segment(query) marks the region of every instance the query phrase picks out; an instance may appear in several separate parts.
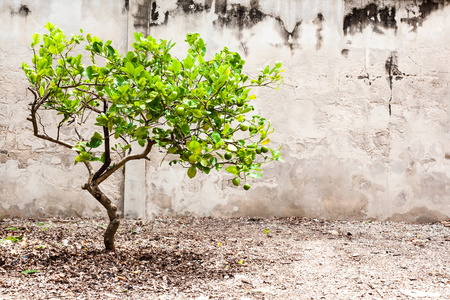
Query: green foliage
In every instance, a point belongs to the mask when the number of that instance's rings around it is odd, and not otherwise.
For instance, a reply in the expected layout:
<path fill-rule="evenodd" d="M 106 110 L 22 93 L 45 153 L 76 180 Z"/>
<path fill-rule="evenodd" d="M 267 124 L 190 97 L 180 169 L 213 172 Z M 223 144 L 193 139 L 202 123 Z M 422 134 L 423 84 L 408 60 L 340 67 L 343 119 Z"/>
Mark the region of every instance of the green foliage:
<path fill-rule="evenodd" d="M 263 68 L 257 78 L 251 79 L 242 72 L 245 61 L 236 53 L 225 48 L 206 60 L 206 45 L 198 34 L 188 34 L 185 41 L 190 45 L 186 57 L 181 59 L 171 56 L 170 51 L 175 44 L 166 40 L 157 41 L 150 36 L 145 38 L 141 33 L 135 33 L 134 50 L 122 55 L 113 47 L 111 41 L 104 41 L 90 34 L 84 36 L 82 30 L 68 40 L 59 27 L 49 23 L 45 27 L 49 33 L 42 35 L 33 34 L 31 46 L 34 52 L 31 67 L 23 62 L 22 67 L 37 98 L 36 110 L 53 110 L 62 116 L 58 128 L 72 124 L 87 126 L 86 120 L 88 116 L 95 116 L 95 125 L 98 129 L 87 139 L 75 134 L 68 138 L 79 140 L 72 148 L 78 153 L 74 163 L 97 161 L 108 164 L 107 160 L 111 153 L 115 153 L 117 161 L 125 159 L 137 144 L 143 147 L 154 144 L 170 154 L 170 165 L 179 164 L 185 167 L 190 178 L 196 177 L 197 171 L 208 173 L 213 169 L 219 170 L 226 166 L 225 170 L 237 178 L 260 178 L 262 173 L 261 165 L 271 161 L 282 161 L 280 149 L 270 149 L 265 146 L 270 141 L 268 137 L 273 131 L 270 122 L 262 116 L 249 114 L 255 109 L 250 102 L 256 98 L 251 92 L 252 86 L 263 86 L 277 88 L 282 81 L 281 63 Z M 82 54 L 75 55 L 73 50 L 82 43 L 90 58 L 90 65 L 82 64 Z"/>
<path fill-rule="evenodd" d="M 22 240 L 24 238 L 21 236 L 14 237 L 12 236 L 7 236 L 6 238 L 1 240 L 2 242 L 6 241 L 10 241 L 12 243 L 16 243 Z"/>

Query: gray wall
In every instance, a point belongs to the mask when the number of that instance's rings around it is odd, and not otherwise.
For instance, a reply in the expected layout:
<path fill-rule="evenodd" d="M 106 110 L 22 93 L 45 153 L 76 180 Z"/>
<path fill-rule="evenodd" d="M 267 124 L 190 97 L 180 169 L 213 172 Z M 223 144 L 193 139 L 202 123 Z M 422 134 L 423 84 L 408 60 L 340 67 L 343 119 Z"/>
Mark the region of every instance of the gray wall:
<path fill-rule="evenodd" d="M 73 154 L 35 139 L 30 135 L 30 126 L 25 122 L 27 101 L 24 77 L 20 70 L 20 62 L 32 56 L 27 46 L 33 32 L 42 32 L 46 21 L 54 22 L 67 31 L 76 31 L 80 28 L 116 42 L 116 46 L 125 51 L 134 31 L 177 41 L 174 53 L 183 56 L 187 46 L 183 41 L 187 32 L 199 32 L 207 43 L 209 55 L 225 46 L 243 54 L 247 61 L 246 70 L 250 74 L 265 64 L 282 61 L 286 69 L 284 83 L 278 91 L 255 89 L 257 110 L 272 121 L 276 131 L 271 138 L 273 147 L 283 145 L 284 163 L 267 165 L 263 178 L 252 182 L 252 190 L 245 192 L 231 186 L 231 177 L 221 171 L 189 180 L 182 169 L 159 163 L 162 155 L 155 151 L 156 159 L 128 167 L 125 180 L 119 175 L 110 183 L 112 196 L 122 200 L 121 182 L 125 182 L 125 210 L 131 206 L 130 216 L 178 215 L 225 216 L 314 216 L 326 218 L 425 221 L 444 219 L 450 217 L 450 127 L 449 120 L 450 1 L 361 1 L 339 0 L 309 1 L 305 0 L 193 1 L 186 0 L 146 1 L 55 1 L 20 1 L 1 4 L 0 21 L 3 29 L 0 40 L 0 213 L 33 215 L 45 211 L 49 213 L 90 215 L 100 208 L 85 193 L 75 189 L 82 184 L 83 167 L 73 167 Z M 136 204 L 145 197 L 147 201 Z"/>

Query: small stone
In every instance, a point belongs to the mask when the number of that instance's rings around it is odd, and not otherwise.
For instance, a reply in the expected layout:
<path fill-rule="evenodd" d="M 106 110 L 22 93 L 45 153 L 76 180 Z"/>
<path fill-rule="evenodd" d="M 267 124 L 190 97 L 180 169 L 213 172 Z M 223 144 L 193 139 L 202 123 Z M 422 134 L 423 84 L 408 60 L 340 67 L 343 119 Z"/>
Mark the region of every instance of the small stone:
<path fill-rule="evenodd" d="M 251 290 L 252 293 L 259 294 L 272 294 L 273 296 L 273 292 L 267 288 L 263 287 L 261 288 L 259 288 Z"/>
<path fill-rule="evenodd" d="M 440 223 L 442 223 L 444 227 L 450 227 L 450 221 L 443 221 Z"/>
<path fill-rule="evenodd" d="M 428 292 L 413 290 L 400 290 L 401 293 L 407 296 L 409 296 L 415 298 L 438 298 L 442 295 L 438 294 L 440 293 Z"/>

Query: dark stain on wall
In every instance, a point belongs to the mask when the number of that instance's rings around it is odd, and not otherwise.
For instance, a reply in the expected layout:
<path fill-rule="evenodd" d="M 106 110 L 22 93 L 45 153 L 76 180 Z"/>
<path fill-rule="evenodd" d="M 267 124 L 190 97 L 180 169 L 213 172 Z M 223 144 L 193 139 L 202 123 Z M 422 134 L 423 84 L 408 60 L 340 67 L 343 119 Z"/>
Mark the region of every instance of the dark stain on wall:
<path fill-rule="evenodd" d="M 211 8 L 211 6 L 212 0 L 205 1 L 205 3 L 204 4 L 198 3 L 196 3 L 192 0 L 177 0 L 177 6 L 182 9 L 184 13 L 193 13 L 202 12 L 204 11 L 209 12 Z"/>
<path fill-rule="evenodd" d="M 377 4 L 372 3 L 362 8 L 353 8 L 351 12 L 344 17 L 344 21 L 343 28 L 345 35 L 350 34 L 354 34 L 358 32 L 362 32 L 364 28 L 368 26 L 372 26 L 374 31 L 380 34 L 383 34 L 383 31 L 379 28 L 393 29 L 397 30 L 397 23 L 395 19 L 396 11 L 395 7 L 378 7 Z"/>
<path fill-rule="evenodd" d="M 278 17 L 274 17 L 278 22 L 280 25 L 279 27 L 280 33 L 283 37 L 285 42 L 285 45 L 289 46 L 292 51 L 299 44 L 295 42 L 297 41 L 299 37 L 299 26 L 301 25 L 302 21 L 297 21 L 292 31 L 288 31 L 286 28 L 284 23 L 282 19 Z"/>
<path fill-rule="evenodd" d="M 320 50 L 320 49 L 322 46 L 323 38 L 322 33 L 323 27 L 323 23 L 325 20 L 322 14 L 323 13 L 318 13 L 317 17 L 316 18 L 313 22 L 313 24 L 317 26 L 316 33 L 317 42 L 316 43 L 316 50 Z"/>
<path fill-rule="evenodd" d="M 133 15 L 134 19 L 134 27 L 136 30 L 142 32 L 146 37 L 149 33 L 151 10 L 152 0 L 146 0 L 141 4 L 137 4 L 137 10 L 136 14 Z"/>
<path fill-rule="evenodd" d="M 394 50 L 387 59 L 385 63 L 385 68 L 388 75 L 388 81 L 390 89 L 390 98 L 388 104 L 389 115 L 393 114 L 392 113 L 391 104 L 393 96 L 393 79 L 399 80 L 403 78 L 403 73 L 399 70 L 398 63 L 398 57 L 396 52 Z"/>
<path fill-rule="evenodd" d="M 406 23 L 413 27 L 412 31 L 417 31 L 418 26 L 422 26 L 424 19 L 429 16 L 432 12 L 443 8 L 450 3 L 450 0 L 425 0 L 421 5 L 420 3 L 418 12 L 408 8 L 406 8 L 407 12 L 407 17 L 400 20 L 402 23 Z"/>
<path fill-rule="evenodd" d="M 129 9 L 129 0 L 125 0 L 124 7 L 127 12 Z"/>
<path fill-rule="evenodd" d="M 141 4 L 137 4 L 137 12 L 133 15 L 134 19 L 134 26 L 136 30 L 142 32 L 145 36 L 149 35 L 149 28 L 155 26 L 164 25 L 168 23 L 169 16 L 169 12 L 167 10 L 164 14 L 164 20 L 160 20 L 160 15 L 157 10 L 158 6 L 155 0 L 146 0 Z"/>
<path fill-rule="evenodd" d="M 342 49 L 341 51 L 341 55 L 347 58 L 349 54 L 349 49 Z"/>
<path fill-rule="evenodd" d="M 13 10 L 10 12 L 12 16 L 14 15 L 18 15 L 22 17 L 27 17 L 31 12 L 31 11 L 27 6 L 22 4 L 18 10 L 16 11 Z"/>
<path fill-rule="evenodd" d="M 212 22 L 215 27 L 224 28 L 237 28 L 239 31 L 239 38 L 242 38 L 242 31 L 252 27 L 267 18 L 272 18 L 278 21 L 280 33 L 283 37 L 286 45 L 292 49 L 299 44 L 295 42 L 299 36 L 299 27 L 302 22 L 298 21 L 292 30 L 288 31 L 280 17 L 266 14 L 262 11 L 258 0 L 251 0 L 249 5 L 245 6 L 238 3 L 229 4 L 227 0 L 216 0 L 213 8 L 213 0 L 206 0 L 202 3 L 194 2 L 194 0 L 176 0 L 177 9 L 164 12 L 164 20 L 160 20 L 162 12 L 159 8 L 158 4 L 160 0 L 144 0 L 137 4 L 137 12 L 133 14 L 134 20 L 134 26 L 136 30 L 141 32 L 145 35 L 150 34 L 150 27 L 164 25 L 168 23 L 170 17 L 178 15 L 209 13 L 212 8 L 218 19 Z M 318 29 L 317 34 L 318 38 L 317 49 L 321 48 L 322 44 L 322 24 L 324 20 L 323 16 L 320 12 L 314 22 L 318 24 Z M 247 51 L 244 43 L 243 45 L 244 51 Z"/>
<path fill-rule="evenodd" d="M 156 11 L 157 7 L 156 1 L 152 3 L 151 16 L 151 20 L 153 21 L 157 21 L 159 17 L 159 12 Z"/>
<path fill-rule="evenodd" d="M 240 4 L 232 4 L 228 8 L 225 1 L 217 1 L 216 6 L 216 13 L 218 16 L 218 20 L 214 22 L 214 25 L 217 25 L 221 27 L 236 27 L 241 31 L 245 28 L 251 28 L 256 24 L 262 21 L 267 15 L 263 13 L 260 9 L 258 1 L 251 1 L 249 8 Z"/>

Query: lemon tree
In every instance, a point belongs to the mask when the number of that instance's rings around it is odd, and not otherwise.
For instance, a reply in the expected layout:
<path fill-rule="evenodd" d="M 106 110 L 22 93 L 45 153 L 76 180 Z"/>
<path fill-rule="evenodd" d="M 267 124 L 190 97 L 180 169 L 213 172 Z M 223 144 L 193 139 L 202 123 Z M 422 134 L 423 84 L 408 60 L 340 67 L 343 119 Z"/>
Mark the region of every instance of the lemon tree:
<path fill-rule="evenodd" d="M 244 61 L 239 54 L 225 48 L 206 60 L 206 45 L 198 34 L 188 34 L 185 41 L 190 45 L 185 58 L 171 56 L 170 51 L 175 44 L 166 40 L 156 40 L 150 36 L 145 37 L 140 33 L 135 33 L 134 50 L 121 55 L 110 41 L 104 41 L 90 34 L 79 33 L 67 38 L 61 29 L 48 22 L 45 27 L 49 32 L 42 35 L 34 34 L 31 43 L 33 54 L 31 64 L 22 63 L 22 67 L 30 84 L 29 89 L 34 96 L 30 106 L 30 114 L 28 120 L 32 123 L 35 136 L 76 151 L 75 163 L 83 163 L 90 173 L 84 188 L 104 206 L 108 213 L 110 222 L 105 232 L 104 239 L 106 249 L 115 251 L 114 236 L 120 222 L 116 207 L 98 186 L 129 161 L 148 158 L 153 148 L 158 147 L 167 153 L 171 165 L 176 164 L 186 168 L 187 174 L 192 179 L 199 171 L 209 174 L 211 170 L 225 169 L 233 178 L 233 184 L 238 185 L 243 181 L 245 190 L 250 189 L 248 178 L 261 178 L 263 164 L 273 161 L 282 161 L 279 149 L 269 149 L 269 136 L 273 131 L 271 124 L 265 117 L 251 113 L 255 110 L 251 103 L 256 97 L 251 94 L 251 88 L 257 86 L 277 88 L 282 81 L 281 63 L 262 69 L 256 78 L 251 78 L 243 72 Z M 41 120 L 41 115 L 50 111 L 56 112 L 59 118 L 52 135 L 48 134 Z M 89 56 L 89 63 L 84 62 L 80 45 Z"/>

